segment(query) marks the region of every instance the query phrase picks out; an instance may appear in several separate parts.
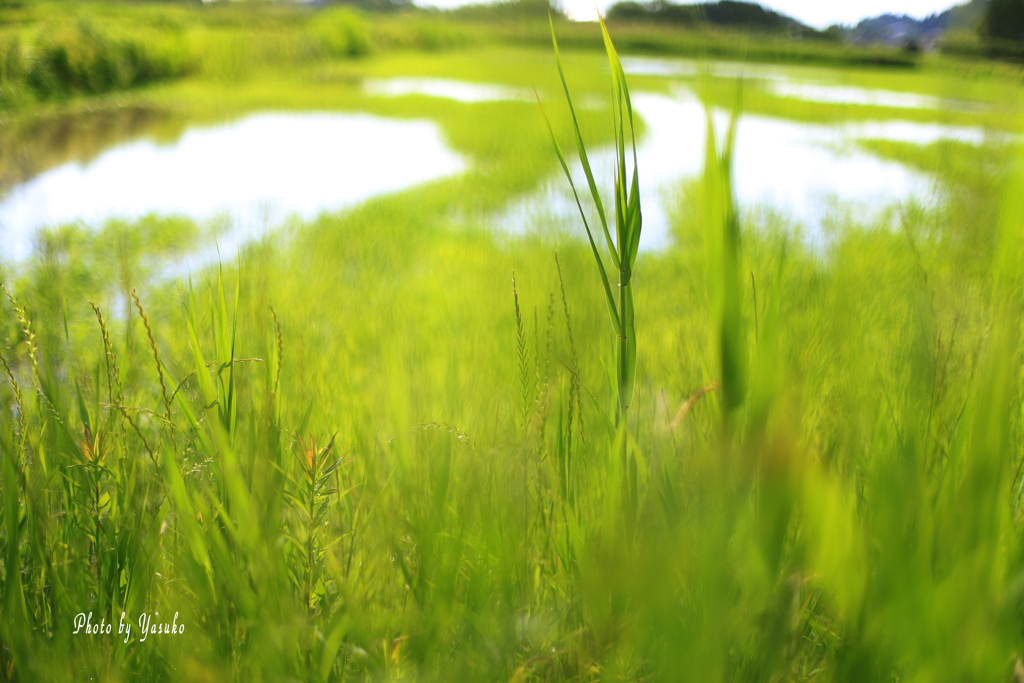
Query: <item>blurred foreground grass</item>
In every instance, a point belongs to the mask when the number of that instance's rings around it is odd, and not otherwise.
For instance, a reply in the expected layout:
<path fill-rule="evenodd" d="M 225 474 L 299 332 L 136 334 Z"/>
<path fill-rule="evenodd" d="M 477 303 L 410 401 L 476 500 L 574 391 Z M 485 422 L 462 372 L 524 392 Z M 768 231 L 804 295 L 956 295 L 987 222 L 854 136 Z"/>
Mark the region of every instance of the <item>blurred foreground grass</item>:
<path fill-rule="evenodd" d="M 530 187 L 553 162 L 540 115 L 527 121 L 516 103 L 462 107 L 419 101 L 373 105 L 439 119 L 458 149 L 473 153 L 474 170 L 303 225 L 245 247 L 237 263 L 197 273 L 192 282 L 161 278 L 161 260 L 192 249 L 203 238 L 191 221 L 153 217 L 92 232 L 72 225 L 42 234 L 31 262 L 0 277 L 10 292 L 0 312 L 6 380 L 0 387 L 0 559 L 2 594 L 0 677 L 12 680 L 260 681 L 319 680 L 1008 681 L 1024 668 L 1024 557 L 1021 552 L 1021 331 L 1024 188 L 1015 151 L 864 142 L 877 152 L 941 173 L 943 194 L 936 207 L 903 206 L 898 230 L 847 219 L 823 250 L 811 250 L 786 226 L 745 214 L 733 264 L 722 249 L 729 208 L 720 195 L 729 168 L 714 149 L 703 176 L 677 194 L 670 248 L 639 255 L 632 283 L 637 334 L 636 390 L 625 430 L 615 428 L 618 398 L 606 307 L 587 245 L 536 229 L 522 238 L 500 238 L 476 218 Z M 248 107 L 279 92 L 265 79 L 230 94 Z M 112 634 L 73 634 L 78 613 L 114 626 Z M 609 139 L 594 128 L 607 110 L 580 112 L 587 144 Z M 140 615 L 157 622 L 186 626 L 183 633 L 141 635 Z M 572 140 L 564 109 L 552 109 L 555 134 L 564 146 Z M 567 79 L 596 90 L 577 62 Z M 158 97 L 206 91 L 186 82 Z M 134 628 L 127 638 L 117 632 L 122 612 Z M 498 144 L 506 130 L 516 130 L 515 145 Z M 294 98 L 343 97 L 325 90 Z"/>
<path fill-rule="evenodd" d="M 49 241 L 3 310 L 13 380 L 3 387 L 3 671 L 15 680 L 338 680 L 347 678 L 457 680 L 1007 680 L 1021 648 L 1019 270 L 1020 214 L 1006 206 L 997 232 L 954 236 L 910 210 L 905 232 L 852 227 L 824 257 L 778 235 L 744 232 L 741 271 L 750 389 L 736 410 L 726 411 L 718 391 L 718 339 L 708 301 L 704 226 L 679 212 L 675 249 L 642 257 L 635 277 L 639 364 L 628 446 L 637 464 L 636 535 L 626 536 L 606 315 L 587 250 L 563 243 L 556 263 L 548 243 L 528 239 L 498 246 L 491 235 L 445 230 L 443 212 L 382 199 L 342 219 L 326 218 L 300 233 L 284 255 L 272 241 L 250 247 L 222 284 L 214 271 L 189 289 L 152 282 L 131 255 L 162 248 L 160 225 L 123 226 L 95 236 L 118 261 L 101 268 L 137 279 L 88 280 L 96 265 L 81 234 Z M 135 625 L 134 638 L 71 635 L 79 612 L 116 624 L 124 611 Z M 137 619 L 143 612 L 187 625 L 184 635 L 139 637 Z M 511 268 L 524 327 L 518 352 Z M 84 299 L 102 302 L 105 331 Z"/>

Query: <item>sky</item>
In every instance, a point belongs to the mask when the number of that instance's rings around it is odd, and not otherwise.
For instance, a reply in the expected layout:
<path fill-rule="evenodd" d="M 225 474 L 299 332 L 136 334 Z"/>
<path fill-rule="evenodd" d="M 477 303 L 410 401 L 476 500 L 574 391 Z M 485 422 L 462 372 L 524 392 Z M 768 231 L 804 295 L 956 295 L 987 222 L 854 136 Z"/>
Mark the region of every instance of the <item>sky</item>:
<path fill-rule="evenodd" d="M 762 5 L 791 16 L 813 27 L 823 28 L 835 23 L 854 25 L 861 19 L 885 13 L 906 14 L 916 18 L 922 18 L 934 12 L 940 12 L 965 0 L 762 0 Z M 578 20 L 588 20 L 596 18 L 597 7 L 604 11 L 615 0 L 557 0 L 571 17 Z M 477 0 L 417 0 L 417 4 L 451 7 Z M 697 0 L 671 0 L 682 3 Z"/>

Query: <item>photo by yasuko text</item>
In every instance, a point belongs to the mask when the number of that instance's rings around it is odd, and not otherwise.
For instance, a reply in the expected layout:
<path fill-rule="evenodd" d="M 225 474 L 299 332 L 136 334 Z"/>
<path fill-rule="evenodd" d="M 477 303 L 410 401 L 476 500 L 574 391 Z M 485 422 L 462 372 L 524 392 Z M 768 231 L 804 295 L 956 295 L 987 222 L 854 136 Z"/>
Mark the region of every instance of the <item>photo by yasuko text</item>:
<path fill-rule="evenodd" d="M 169 622 L 160 620 L 160 612 L 155 612 L 152 616 L 147 613 L 142 613 L 137 621 L 138 625 L 137 633 L 139 642 L 144 642 L 149 635 L 182 635 L 186 626 L 178 621 L 179 617 L 178 612 L 174 613 L 173 619 Z M 111 635 L 113 631 L 113 622 L 106 622 L 105 616 L 97 623 L 92 623 L 93 613 L 78 613 L 74 620 L 74 628 L 73 635 L 83 634 L 88 635 Z M 122 612 L 118 626 L 117 636 L 123 636 L 123 642 L 128 643 L 132 634 L 133 621 Z"/>

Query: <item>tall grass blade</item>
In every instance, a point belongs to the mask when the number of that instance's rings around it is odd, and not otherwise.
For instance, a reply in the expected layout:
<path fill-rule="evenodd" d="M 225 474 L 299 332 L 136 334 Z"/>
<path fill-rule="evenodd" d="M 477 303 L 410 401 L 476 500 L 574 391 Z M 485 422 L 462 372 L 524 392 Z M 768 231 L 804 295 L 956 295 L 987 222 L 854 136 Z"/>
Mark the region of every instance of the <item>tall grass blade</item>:
<path fill-rule="evenodd" d="M 570 173 L 549 121 L 548 126 L 560 163 L 571 187 L 601 275 L 614 332 L 618 340 L 616 355 L 616 370 L 617 420 L 624 422 L 634 392 L 636 363 L 635 321 L 631 281 L 642 228 L 642 219 L 632 106 L 621 62 L 602 18 L 600 24 L 612 75 L 613 97 L 612 108 L 616 162 L 614 182 L 614 212 L 616 236 L 612 238 L 601 197 L 592 172 L 567 84 L 551 16 L 549 21 L 558 71 L 570 112 L 581 165 L 584 170 L 594 203 L 597 208 L 609 253 L 619 276 L 617 284 L 618 296 L 614 296 L 603 262 L 595 243 Z M 633 159 L 633 173 L 627 176 L 625 137 L 628 123 Z"/>
<path fill-rule="evenodd" d="M 739 220 L 732 189 L 732 160 L 739 109 L 733 111 L 723 148 L 719 150 L 713 120 L 709 110 L 706 114 L 706 137 L 703 182 L 706 255 L 709 294 L 717 339 L 717 350 L 723 395 L 727 413 L 742 405 L 747 389 L 748 345 L 742 307 L 742 288 Z"/>
<path fill-rule="evenodd" d="M 618 314 L 610 282 L 602 258 L 594 240 L 592 232 L 573 180 L 562 151 L 542 105 L 541 110 L 548 128 L 554 148 L 564 173 L 569 183 L 585 229 L 599 272 L 605 292 L 609 316 L 617 335 L 622 333 L 622 324 Z"/>

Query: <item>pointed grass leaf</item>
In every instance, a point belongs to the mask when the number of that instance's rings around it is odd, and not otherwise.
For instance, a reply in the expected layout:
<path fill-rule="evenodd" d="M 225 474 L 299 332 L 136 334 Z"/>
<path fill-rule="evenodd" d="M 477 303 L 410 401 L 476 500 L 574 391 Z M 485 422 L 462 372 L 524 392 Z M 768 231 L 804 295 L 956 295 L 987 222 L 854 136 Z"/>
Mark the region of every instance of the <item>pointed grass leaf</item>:
<path fill-rule="evenodd" d="M 551 16 L 549 22 L 558 71 L 570 111 L 580 160 L 601 219 L 607 246 L 618 274 L 618 302 L 613 293 L 567 166 L 548 121 L 548 126 L 561 164 L 572 189 L 602 276 L 610 315 L 618 342 L 613 390 L 618 397 L 616 413 L 617 420 L 624 420 L 634 390 L 636 366 L 636 342 L 632 293 L 629 287 L 639 245 L 642 223 L 633 113 L 624 71 L 603 19 L 598 17 L 612 75 L 612 106 L 614 141 L 616 156 L 613 202 L 616 235 L 613 240 L 589 162 L 567 84 Z M 625 139 L 628 122 L 633 160 L 632 175 L 627 175 Z"/>
<path fill-rule="evenodd" d="M 706 258 L 708 277 L 708 290 L 715 321 L 718 357 L 723 399 L 727 410 L 732 411 L 739 407 L 745 398 L 747 387 L 748 348 L 742 310 L 742 290 L 739 265 L 740 260 L 739 225 L 732 189 L 732 172 L 731 165 L 737 118 L 736 111 L 732 116 L 723 151 L 719 151 L 713 120 L 709 109 L 705 114 L 706 134 L 703 182 L 704 186 L 703 209 L 706 228 Z"/>
<path fill-rule="evenodd" d="M 617 334 L 622 334 L 622 325 L 620 321 L 610 283 L 602 258 L 594 240 L 592 232 L 583 209 L 572 177 L 545 111 L 541 104 L 541 110 L 548 128 L 557 156 L 571 188 L 577 206 L 586 231 L 587 235 L 602 281 L 605 292 L 609 315 Z"/>
<path fill-rule="evenodd" d="M 638 169 L 634 160 L 633 176 L 626 211 L 629 239 L 627 256 L 624 260 L 628 267 L 630 277 L 636 261 L 642 228 L 642 215 L 639 191 Z"/>
<path fill-rule="evenodd" d="M 631 404 L 634 392 L 637 355 L 636 344 L 636 337 L 633 331 L 635 327 L 633 297 L 631 288 L 625 287 L 624 305 L 624 311 L 625 327 L 629 332 L 625 340 L 621 387 L 625 408 Z"/>
<path fill-rule="evenodd" d="M 0 467 L 2 467 L 3 518 L 6 552 L 4 571 L 6 577 L 3 600 L 3 612 L 5 628 L 21 629 L 25 615 L 25 608 L 23 600 L 21 547 L 20 500 L 15 463 L 13 442 L 6 429 L 0 437 Z"/>
<path fill-rule="evenodd" d="M 549 13 L 549 21 L 558 71 L 571 115 L 577 148 L 581 164 L 588 182 L 589 188 L 599 214 L 607 246 L 615 268 L 620 268 L 619 257 L 615 244 L 610 233 L 604 207 L 589 162 L 576 115 L 568 88 L 554 30 L 553 19 Z"/>
<path fill-rule="evenodd" d="M 179 392 L 176 397 L 178 405 L 190 426 L 194 431 L 204 453 L 212 454 L 215 450 L 213 445 L 206 433 L 202 428 L 195 414 L 184 395 Z"/>
<path fill-rule="evenodd" d="M 200 570 L 204 579 L 202 586 L 194 586 L 194 589 L 203 589 L 204 597 L 214 604 L 218 603 L 213 577 L 213 570 L 208 549 L 202 529 L 197 521 L 195 508 L 187 491 L 175 458 L 169 451 L 165 450 L 163 454 L 164 470 L 169 492 L 174 502 L 177 513 L 177 523 L 190 552 L 190 557 Z"/>
<path fill-rule="evenodd" d="M 194 296 L 190 281 L 188 305 L 186 315 L 186 324 L 198 381 L 204 405 L 208 410 L 215 406 L 218 399 L 218 392 L 208 371 L 201 351 L 195 327 L 196 313 L 195 314 Z"/>

